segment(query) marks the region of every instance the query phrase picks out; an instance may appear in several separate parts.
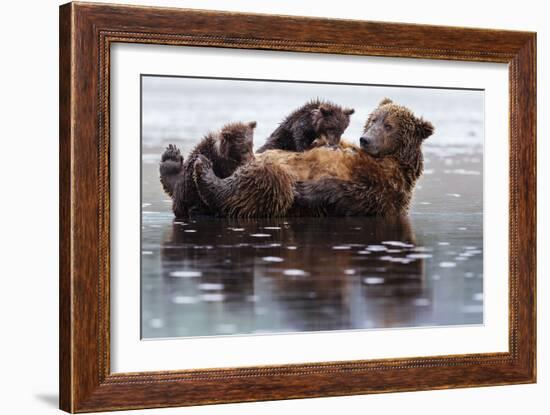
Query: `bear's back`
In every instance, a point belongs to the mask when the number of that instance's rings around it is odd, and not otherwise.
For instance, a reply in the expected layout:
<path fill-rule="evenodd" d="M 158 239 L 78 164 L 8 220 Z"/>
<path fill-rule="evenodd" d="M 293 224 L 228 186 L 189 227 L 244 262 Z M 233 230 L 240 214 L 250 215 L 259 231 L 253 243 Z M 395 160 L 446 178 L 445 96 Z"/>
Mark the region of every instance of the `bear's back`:
<path fill-rule="evenodd" d="M 319 147 L 300 153 L 281 150 L 269 150 L 256 156 L 257 162 L 264 163 L 274 163 L 285 169 L 294 176 L 297 181 L 316 180 L 329 177 L 338 178 L 344 180 L 350 180 L 352 176 L 349 167 L 351 163 L 349 159 L 356 157 L 353 151 L 326 147 Z"/>

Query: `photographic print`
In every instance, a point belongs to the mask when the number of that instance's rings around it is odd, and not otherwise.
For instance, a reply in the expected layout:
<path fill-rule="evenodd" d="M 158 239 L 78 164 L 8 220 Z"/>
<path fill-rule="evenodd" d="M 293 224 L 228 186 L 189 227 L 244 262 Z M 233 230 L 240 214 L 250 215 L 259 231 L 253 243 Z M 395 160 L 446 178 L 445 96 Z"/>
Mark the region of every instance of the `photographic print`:
<path fill-rule="evenodd" d="M 60 7 L 60 115 L 59 400 L 61 409 L 72 413 L 335 396 L 526 383 L 536 382 L 536 33 L 530 32 L 102 4 L 72 3 Z"/>
<path fill-rule="evenodd" d="M 417 85 L 386 85 L 152 75 L 141 75 L 141 338 L 152 339 L 203 336 L 249 335 L 350 330 L 389 329 L 483 324 L 483 187 L 484 91 L 480 89 L 422 87 Z"/>

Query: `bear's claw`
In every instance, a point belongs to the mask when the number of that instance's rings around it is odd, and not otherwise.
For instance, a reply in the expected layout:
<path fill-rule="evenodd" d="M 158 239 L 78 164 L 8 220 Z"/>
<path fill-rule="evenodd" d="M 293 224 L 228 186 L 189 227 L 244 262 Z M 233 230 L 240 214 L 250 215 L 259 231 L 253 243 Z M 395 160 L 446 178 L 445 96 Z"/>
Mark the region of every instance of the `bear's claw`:
<path fill-rule="evenodd" d="M 174 161 L 178 163 L 182 163 L 183 162 L 183 158 L 181 155 L 180 151 L 175 145 L 171 144 L 170 143 L 164 152 L 161 157 L 161 161 L 163 162 L 169 160 L 170 160 Z"/>

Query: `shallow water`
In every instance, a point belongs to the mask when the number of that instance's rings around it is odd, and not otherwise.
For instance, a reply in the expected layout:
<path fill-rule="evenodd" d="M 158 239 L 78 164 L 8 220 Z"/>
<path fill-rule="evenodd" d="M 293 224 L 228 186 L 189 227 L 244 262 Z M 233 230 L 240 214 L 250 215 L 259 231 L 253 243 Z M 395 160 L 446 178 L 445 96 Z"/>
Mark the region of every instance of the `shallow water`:
<path fill-rule="evenodd" d="M 195 134 L 183 123 L 178 130 L 162 133 L 164 126 L 174 126 L 182 91 L 158 89 L 158 85 L 144 102 L 145 119 L 143 139 L 142 194 L 142 338 L 266 333 L 479 324 L 483 323 L 483 191 L 483 124 L 478 117 L 483 102 L 468 95 L 464 100 L 442 94 L 440 101 L 415 98 L 425 117 L 434 122 L 438 131 L 424 147 L 425 173 L 416 187 L 410 216 L 391 220 L 376 218 L 302 218 L 243 220 L 203 218 L 187 222 L 173 219 L 170 201 L 163 193 L 158 178 L 158 161 L 164 147 L 171 142 L 176 142 L 185 153 L 198 138 L 183 138 Z M 200 98 L 192 94 L 184 97 L 192 115 L 184 119 L 196 129 L 196 122 L 215 100 L 216 90 L 206 97 L 203 88 Z M 407 90 L 403 95 L 414 109 L 414 96 Z M 454 116 L 442 114 L 441 104 L 445 102 Z M 270 119 L 257 117 L 259 124 L 269 124 Z M 225 122 L 221 114 L 215 125 Z M 247 91 L 247 97 L 253 99 L 254 92 Z"/>

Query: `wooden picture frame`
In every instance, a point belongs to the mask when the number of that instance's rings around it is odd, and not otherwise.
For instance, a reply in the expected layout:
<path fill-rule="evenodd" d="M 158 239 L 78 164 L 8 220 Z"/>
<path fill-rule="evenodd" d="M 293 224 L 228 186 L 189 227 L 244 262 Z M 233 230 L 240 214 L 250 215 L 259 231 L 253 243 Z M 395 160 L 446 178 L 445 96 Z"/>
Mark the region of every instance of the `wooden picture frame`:
<path fill-rule="evenodd" d="M 60 408 L 69 412 L 83 412 L 328 396 L 527 383 L 536 381 L 536 312 L 536 33 L 343 20 L 81 3 L 70 3 L 60 7 Z M 510 184 L 509 281 L 509 352 L 395 359 L 294 364 L 276 366 L 135 373 L 110 373 L 109 273 L 110 269 L 109 167 L 109 78 L 110 46 L 116 42 L 267 50 L 506 63 L 509 67 Z"/>

